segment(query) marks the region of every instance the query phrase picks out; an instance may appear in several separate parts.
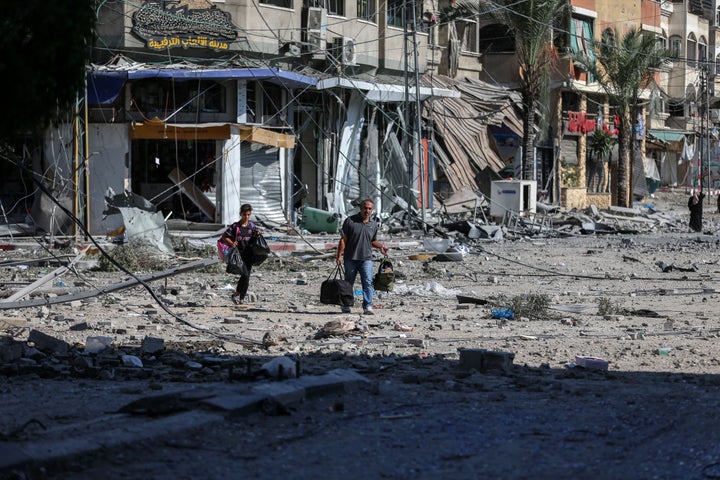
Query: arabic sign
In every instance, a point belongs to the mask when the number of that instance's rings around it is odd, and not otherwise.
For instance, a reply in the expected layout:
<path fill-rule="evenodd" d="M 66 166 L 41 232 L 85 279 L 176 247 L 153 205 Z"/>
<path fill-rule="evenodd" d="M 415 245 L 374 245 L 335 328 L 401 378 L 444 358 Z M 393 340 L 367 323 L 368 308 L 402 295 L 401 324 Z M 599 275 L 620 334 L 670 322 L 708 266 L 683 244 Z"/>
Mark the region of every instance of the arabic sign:
<path fill-rule="evenodd" d="M 213 6 L 203 9 L 194 9 L 190 8 L 187 0 L 181 0 L 176 5 L 169 7 L 167 1 L 163 0 L 145 1 L 140 8 L 133 14 L 133 21 L 132 33 L 146 42 L 147 47 L 156 50 L 164 50 L 176 47 L 191 48 L 208 48 L 218 50 L 229 50 L 231 43 L 237 38 L 237 29 L 232 23 L 230 14 Z"/>
<path fill-rule="evenodd" d="M 202 36 L 175 36 L 173 37 L 151 38 L 147 40 L 147 47 L 157 50 L 163 50 L 172 47 L 182 46 L 183 48 L 194 47 L 212 48 L 218 50 L 226 50 L 230 47 L 228 43 Z"/>

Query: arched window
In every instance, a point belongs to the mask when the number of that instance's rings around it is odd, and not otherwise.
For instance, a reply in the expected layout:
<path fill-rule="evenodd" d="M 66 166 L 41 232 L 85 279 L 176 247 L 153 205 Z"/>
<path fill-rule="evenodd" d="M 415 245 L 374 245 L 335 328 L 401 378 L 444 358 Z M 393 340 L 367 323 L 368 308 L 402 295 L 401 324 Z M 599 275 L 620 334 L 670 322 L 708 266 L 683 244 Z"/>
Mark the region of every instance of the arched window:
<path fill-rule="evenodd" d="M 707 51 L 708 53 L 708 46 L 707 41 L 704 36 L 701 36 L 698 42 L 698 60 L 701 65 L 708 60 Z"/>
<path fill-rule="evenodd" d="M 686 44 L 686 57 L 687 65 L 693 67 L 697 67 L 697 40 L 694 34 L 691 32 L 688 36 Z"/>
<path fill-rule="evenodd" d="M 670 53 L 670 57 L 676 59 L 681 58 L 682 54 L 682 39 L 679 35 L 674 35 L 669 38 L 670 46 L 669 44 Z"/>

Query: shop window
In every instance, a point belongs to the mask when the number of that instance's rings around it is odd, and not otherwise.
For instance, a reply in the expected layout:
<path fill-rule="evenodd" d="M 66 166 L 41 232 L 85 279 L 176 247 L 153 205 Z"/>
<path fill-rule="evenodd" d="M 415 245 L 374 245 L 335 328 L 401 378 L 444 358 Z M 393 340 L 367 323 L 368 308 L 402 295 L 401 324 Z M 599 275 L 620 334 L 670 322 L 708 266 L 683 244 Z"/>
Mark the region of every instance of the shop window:
<path fill-rule="evenodd" d="M 222 113 L 226 112 L 226 89 L 220 84 L 213 81 L 188 81 L 152 80 L 140 80 L 134 83 L 131 88 L 132 100 L 135 108 L 145 117 L 158 116 L 165 117 L 179 108 L 179 113 L 201 112 Z"/>
<path fill-rule="evenodd" d="M 286 122 L 284 106 L 284 90 L 279 87 L 272 84 L 258 81 L 250 81 L 246 83 L 245 115 L 245 122 L 270 126 L 285 126 Z"/>

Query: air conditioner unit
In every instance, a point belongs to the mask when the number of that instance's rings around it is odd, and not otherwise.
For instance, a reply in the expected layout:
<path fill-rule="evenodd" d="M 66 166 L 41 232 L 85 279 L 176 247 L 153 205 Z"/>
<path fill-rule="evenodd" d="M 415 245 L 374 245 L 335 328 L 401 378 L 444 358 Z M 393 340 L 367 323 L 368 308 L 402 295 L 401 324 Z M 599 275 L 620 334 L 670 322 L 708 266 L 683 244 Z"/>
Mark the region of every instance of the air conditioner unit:
<path fill-rule="evenodd" d="M 357 65 L 357 55 L 354 38 L 348 37 L 336 37 L 333 41 L 333 51 L 340 62 L 344 65 Z"/>
<path fill-rule="evenodd" d="M 323 8 L 312 7 L 307 9 L 307 30 L 325 30 L 327 26 L 327 11 Z"/>
<path fill-rule="evenodd" d="M 324 52 L 326 49 L 327 13 L 325 8 L 311 7 L 307 9 L 306 25 L 307 33 L 306 41 L 308 44 L 308 50 L 312 53 Z"/>
<path fill-rule="evenodd" d="M 280 48 L 279 51 L 286 56 L 295 57 L 299 57 L 301 54 L 301 46 L 294 42 L 284 43 Z"/>

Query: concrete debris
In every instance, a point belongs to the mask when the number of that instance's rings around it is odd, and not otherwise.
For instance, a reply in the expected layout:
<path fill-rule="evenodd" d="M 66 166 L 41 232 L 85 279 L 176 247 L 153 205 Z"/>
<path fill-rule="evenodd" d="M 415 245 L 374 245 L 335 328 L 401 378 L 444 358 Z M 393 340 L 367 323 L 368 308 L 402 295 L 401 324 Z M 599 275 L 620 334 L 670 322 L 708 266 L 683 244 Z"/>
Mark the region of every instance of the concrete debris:
<path fill-rule="evenodd" d="M 686 215 L 651 209 L 565 211 L 545 208 L 534 216 L 511 216 L 506 225 L 488 224 L 473 200 L 473 207 L 431 212 L 425 225 L 417 222 L 418 212 L 395 212 L 388 217 L 379 236 L 390 252 L 398 276 L 394 291 L 378 293 L 373 300 L 376 316 L 361 316 L 359 293 L 351 313 L 342 315 L 337 307 L 319 304 L 318 291 L 337 246 L 337 237 L 303 237 L 270 229 L 264 231 L 278 255 L 251 272 L 252 301 L 237 307 L 228 300 L 238 278 L 226 274 L 217 262 L 197 263 L 198 272 L 176 269 L 142 277 L 154 296 L 137 281 L 126 281 L 126 272 L 85 271 L 78 264 L 22 299 L 0 307 L 0 373 L 4 378 L 4 431 L 12 432 L 35 416 L 62 431 L 63 438 L 50 446 L 71 448 L 96 433 L 87 427 L 121 419 L 123 428 L 136 426 L 128 418 L 141 415 L 142 429 L 122 430 L 131 442 L 142 439 L 144 429 L 172 413 L 177 423 L 192 424 L 189 416 L 223 422 L 225 415 L 260 411 L 270 415 L 288 415 L 312 392 L 322 392 L 335 384 L 325 374 L 336 366 L 351 367 L 373 378 L 372 389 L 383 392 L 412 385 L 423 398 L 436 393 L 480 393 L 487 405 L 507 402 L 519 392 L 530 403 L 537 401 L 530 391 L 572 403 L 595 377 L 615 383 L 599 387 L 604 404 L 614 388 L 636 388 L 635 396 L 667 374 L 672 388 L 684 388 L 687 372 L 699 372 L 696 385 L 714 392 L 714 340 L 719 335 L 713 306 L 717 301 L 717 237 L 687 233 Z M 35 261 L 32 245 L 14 240 L 18 247 L 5 253 L 1 296 L 9 297 L 76 257 L 78 253 Z M 45 398 L 24 404 L 26 383 L 55 379 L 49 386 L 80 379 L 82 389 L 98 396 L 64 399 L 65 410 Z M 182 259 L 204 257 L 203 242 L 210 247 L 217 238 L 215 234 L 185 242 Z M 613 375 L 592 371 L 594 357 L 607 362 Z M 492 318 L 493 307 L 511 308 L 515 318 Z M 68 435 L 68 412 L 86 423 Z M 453 248 L 458 261 L 438 262 L 433 259 Z M 713 231 L 717 214 L 705 217 L 706 230 Z M 342 411 L 334 398 L 322 410 Z M 27 430 L 24 439 L 38 439 L 43 432 Z M 14 395 L 21 398 L 9 409 L 7 399 Z M 406 260 L 419 252 L 426 255 L 419 261 Z M 580 403 L 580 418 L 590 417 Z M 573 357 L 578 368 L 566 368 Z M 585 431 L 606 431 L 598 425 Z M 16 422 L 10 412 L 22 412 Z M 341 374 L 344 383 L 355 377 Z M 660 236 L 657 232 L 685 233 Z M 145 401 L 129 402 L 140 395 Z"/>
<path fill-rule="evenodd" d="M 318 335 L 318 338 L 336 336 L 344 336 L 350 334 L 358 329 L 356 322 L 345 319 L 337 319 L 328 322 L 324 325 Z"/>
<path fill-rule="evenodd" d="M 286 356 L 276 357 L 262 365 L 261 372 L 266 372 L 271 378 L 279 379 L 296 378 L 298 375 L 297 362 L 291 358 Z"/>

